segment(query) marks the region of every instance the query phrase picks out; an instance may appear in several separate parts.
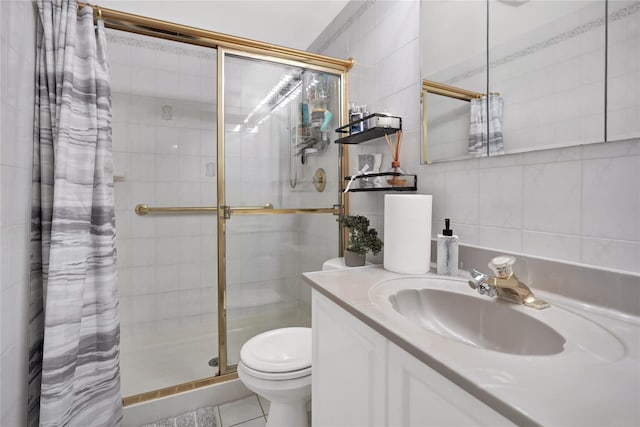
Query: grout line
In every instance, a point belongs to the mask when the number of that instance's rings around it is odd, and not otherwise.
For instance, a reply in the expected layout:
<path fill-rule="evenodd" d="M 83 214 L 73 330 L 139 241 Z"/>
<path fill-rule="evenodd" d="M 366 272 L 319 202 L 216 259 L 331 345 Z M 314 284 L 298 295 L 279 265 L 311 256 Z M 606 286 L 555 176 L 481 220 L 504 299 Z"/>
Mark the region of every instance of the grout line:
<path fill-rule="evenodd" d="M 218 404 L 218 406 L 215 407 L 215 412 L 217 416 L 217 420 L 215 421 L 219 422 L 219 425 L 216 427 L 223 427 L 223 425 L 221 413 Z"/>
<path fill-rule="evenodd" d="M 267 415 L 261 402 L 260 399 L 256 393 L 257 401 L 258 399 L 258 404 L 262 412 L 263 416 L 265 416 L 266 419 L 266 415 Z"/>
<path fill-rule="evenodd" d="M 232 425 L 227 427 L 234 427 L 241 426 L 245 423 L 247 422 L 256 420 L 260 418 L 266 419 L 263 415 L 249 419 L 243 421 Z"/>

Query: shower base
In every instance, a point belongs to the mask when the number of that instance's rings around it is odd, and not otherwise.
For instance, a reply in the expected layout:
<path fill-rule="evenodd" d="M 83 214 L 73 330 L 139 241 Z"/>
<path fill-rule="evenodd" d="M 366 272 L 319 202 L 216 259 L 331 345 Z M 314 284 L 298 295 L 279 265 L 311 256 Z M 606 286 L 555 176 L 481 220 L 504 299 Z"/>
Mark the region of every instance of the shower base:
<path fill-rule="evenodd" d="M 120 364 L 121 370 L 121 396 L 126 397 L 217 375 L 219 368 L 208 365 L 211 359 L 218 356 L 218 342 L 217 325 L 204 324 L 168 327 L 160 331 L 156 330 L 129 332 L 124 330 L 121 340 Z M 237 363 L 241 345 L 253 336 L 266 330 L 287 326 L 310 326 L 310 308 L 303 304 L 302 306 L 282 307 L 278 309 L 259 312 L 243 310 L 228 310 L 228 364 L 232 365 Z"/>

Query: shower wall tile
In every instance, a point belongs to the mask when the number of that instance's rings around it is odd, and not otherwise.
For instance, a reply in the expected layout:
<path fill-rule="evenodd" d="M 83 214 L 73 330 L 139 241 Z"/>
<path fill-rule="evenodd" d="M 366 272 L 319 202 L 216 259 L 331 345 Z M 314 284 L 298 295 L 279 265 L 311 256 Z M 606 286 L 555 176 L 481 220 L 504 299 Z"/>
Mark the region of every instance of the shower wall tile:
<path fill-rule="evenodd" d="M 201 282 L 202 280 L 200 267 L 200 263 L 181 263 L 179 266 L 179 281 L 181 289 L 196 289 L 201 287 Z"/>
<path fill-rule="evenodd" d="M 131 294 L 135 296 L 139 295 L 152 294 L 156 292 L 156 269 L 152 266 L 145 267 L 137 267 L 131 268 Z"/>
<path fill-rule="evenodd" d="M 123 334 L 127 332 L 126 326 L 130 325 L 132 321 L 132 303 L 131 296 L 123 295 L 119 295 L 119 306 L 120 322 L 121 326 L 126 328 L 122 329 Z"/>
<path fill-rule="evenodd" d="M 176 182 L 166 182 L 162 181 L 160 182 L 156 182 L 155 187 L 155 203 L 159 206 L 176 206 L 180 204 L 178 202 L 179 198 L 179 184 Z"/>
<path fill-rule="evenodd" d="M 155 261 L 157 266 L 165 265 L 178 264 L 178 259 L 179 249 L 176 243 L 176 239 L 172 237 L 166 238 L 159 238 L 155 239 L 156 248 L 155 249 L 156 257 Z"/>
<path fill-rule="evenodd" d="M 121 171 L 126 181 L 115 184 L 118 216 L 127 225 L 119 235 L 120 252 L 126 260 L 119 264 L 121 275 L 130 279 L 121 283 L 124 298 L 129 298 L 128 333 L 144 333 L 162 328 L 185 327 L 215 318 L 217 294 L 217 224 L 214 216 L 196 215 L 174 216 L 136 216 L 132 207 L 139 203 L 160 206 L 211 206 L 216 204 L 217 153 L 216 140 L 215 57 L 180 55 L 149 47 L 148 40 L 133 35 L 140 43 L 124 48 L 122 39 L 112 35 L 115 51 L 112 66 L 114 72 L 114 147 L 116 152 L 114 168 Z M 285 176 L 273 163 L 281 155 L 274 147 L 270 131 L 252 135 L 228 132 L 226 136 L 227 172 L 227 204 L 285 203 L 267 195 L 282 191 L 280 182 Z M 279 283 L 292 273 L 289 264 L 281 265 L 272 258 L 259 260 L 253 269 L 245 268 L 264 247 L 280 248 L 280 234 L 289 224 L 274 224 L 269 232 L 256 234 L 260 220 L 242 220 L 251 232 L 241 230 L 236 242 L 229 241 L 227 254 L 237 260 L 237 266 L 229 265 L 230 282 L 251 279 L 256 285 L 272 276 Z M 256 296 L 246 292 L 239 304 L 257 304 Z M 282 237 L 282 246 L 292 247 L 288 237 Z M 158 314 L 150 313 L 154 303 Z"/>
<path fill-rule="evenodd" d="M 181 316 L 179 300 L 180 302 L 180 292 L 167 292 L 165 293 L 159 293 L 157 296 L 157 307 L 158 320 L 177 319 Z"/>
<path fill-rule="evenodd" d="M 116 239 L 117 261 L 118 269 L 123 268 L 129 268 L 131 265 L 131 239 L 120 238 Z"/>
<path fill-rule="evenodd" d="M 156 250 L 154 238 L 138 238 L 131 240 L 131 265 L 135 267 L 142 266 L 151 266 L 155 264 Z"/>
<path fill-rule="evenodd" d="M 146 294 L 144 295 L 136 295 L 132 296 L 132 321 L 137 324 L 155 321 L 156 317 L 157 308 L 156 301 L 156 294 Z"/>
<path fill-rule="evenodd" d="M 131 296 L 132 292 L 132 288 L 131 269 L 123 269 L 118 271 L 118 275 L 117 279 L 118 285 L 118 296 Z"/>
<path fill-rule="evenodd" d="M 26 425 L 26 413 L 27 397 L 26 384 L 28 352 L 28 296 L 29 276 L 31 180 L 34 93 L 36 13 L 33 2 L 11 1 L 1 1 L 0 6 L 0 211 L 0 308 L 1 312 L 0 339 L 0 425 L 14 426 Z"/>

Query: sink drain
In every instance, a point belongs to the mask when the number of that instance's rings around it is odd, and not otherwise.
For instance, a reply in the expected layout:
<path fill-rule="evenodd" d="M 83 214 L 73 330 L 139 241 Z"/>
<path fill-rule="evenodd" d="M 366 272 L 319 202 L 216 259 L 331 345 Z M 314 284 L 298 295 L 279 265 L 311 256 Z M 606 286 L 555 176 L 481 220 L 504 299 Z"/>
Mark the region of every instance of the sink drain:
<path fill-rule="evenodd" d="M 215 358 L 210 359 L 208 363 L 209 366 L 215 368 L 217 368 L 219 365 L 219 361 L 218 357 L 213 357 Z"/>

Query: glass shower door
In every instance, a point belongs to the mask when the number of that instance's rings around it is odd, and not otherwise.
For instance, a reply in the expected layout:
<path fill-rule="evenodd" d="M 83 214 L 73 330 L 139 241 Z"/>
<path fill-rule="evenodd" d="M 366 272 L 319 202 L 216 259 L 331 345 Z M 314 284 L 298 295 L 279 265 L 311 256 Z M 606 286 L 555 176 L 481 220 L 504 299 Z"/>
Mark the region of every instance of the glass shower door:
<path fill-rule="evenodd" d="M 121 322 L 121 344 L 120 361 L 123 398 L 133 402 L 135 397 L 164 390 L 173 391 L 179 386 L 189 389 L 194 383 L 216 375 L 219 370 L 208 362 L 217 356 L 217 283 L 216 148 L 216 118 L 217 104 L 216 78 L 217 50 L 113 30 L 107 30 L 112 82 L 115 208 L 117 226 L 118 276 Z"/>
<path fill-rule="evenodd" d="M 310 289 L 302 279 L 301 272 L 319 270 L 324 260 L 337 256 L 339 235 L 335 215 L 339 201 L 338 183 L 339 147 L 333 142 L 340 115 L 340 75 L 318 70 L 242 56 L 224 52 L 223 62 L 224 124 L 223 144 L 224 158 L 224 185 L 218 187 L 220 248 L 222 264 L 219 295 L 224 295 L 225 305 L 219 316 L 221 373 L 233 370 L 239 359 L 239 350 L 246 340 L 263 331 L 286 326 L 310 326 Z M 325 187 L 321 185 L 323 173 Z"/>

